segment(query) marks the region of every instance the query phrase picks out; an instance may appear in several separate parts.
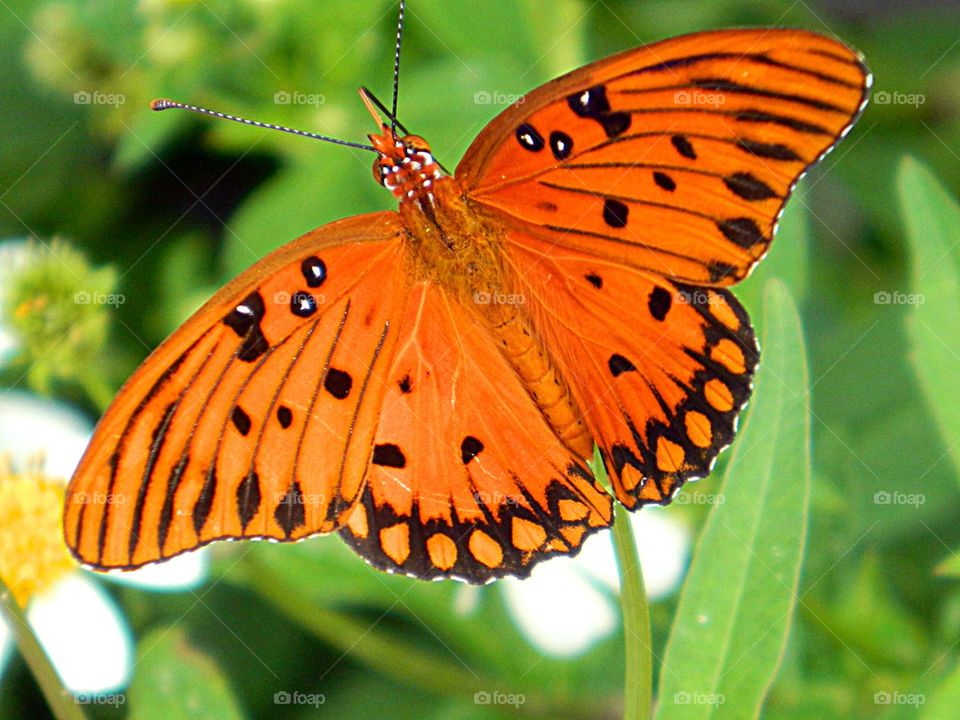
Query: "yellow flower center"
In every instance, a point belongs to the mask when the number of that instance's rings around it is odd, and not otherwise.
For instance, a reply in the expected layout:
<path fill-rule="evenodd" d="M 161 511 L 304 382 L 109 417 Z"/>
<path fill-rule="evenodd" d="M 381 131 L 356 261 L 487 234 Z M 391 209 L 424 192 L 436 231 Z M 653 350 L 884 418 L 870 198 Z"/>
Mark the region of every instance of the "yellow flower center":
<path fill-rule="evenodd" d="M 0 576 L 20 605 L 24 608 L 31 597 L 48 589 L 58 580 L 76 568 L 76 564 L 66 549 L 62 539 L 61 515 L 65 489 L 63 483 L 46 479 L 38 469 L 14 475 L 6 458 L 0 458 Z"/>

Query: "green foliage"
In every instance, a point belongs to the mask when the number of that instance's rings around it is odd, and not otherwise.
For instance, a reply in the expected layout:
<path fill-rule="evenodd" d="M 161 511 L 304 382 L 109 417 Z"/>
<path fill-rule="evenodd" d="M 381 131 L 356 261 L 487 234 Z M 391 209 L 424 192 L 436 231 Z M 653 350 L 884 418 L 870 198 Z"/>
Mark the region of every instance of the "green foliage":
<path fill-rule="evenodd" d="M 960 126 L 957 8 L 861 7 L 861 16 L 777 0 L 735 4 L 687 0 L 411 2 L 405 44 L 399 116 L 451 168 L 502 103 L 588 60 L 669 35 L 715 27 L 782 24 L 832 32 L 865 52 L 885 102 L 871 104 L 850 137 L 797 188 L 769 257 L 737 292 L 751 312 L 764 348 L 758 388 L 740 436 L 712 476 L 682 491 L 691 498 L 724 495 L 722 507 L 696 502 L 660 511 L 687 522 L 700 539 L 682 593 L 649 604 L 659 718 L 714 715 L 779 719 L 953 717 L 960 690 L 960 628 L 958 484 L 960 261 L 957 254 Z M 354 93 L 361 83 L 388 99 L 394 20 L 393 2 L 228 1 L 5 0 L 0 28 L 0 125 L 0 237 L 37 237 L 35 260 L 3 293 L 2 322 L 19 343 L 0 373 L 5 387 L 28 386 L 84 407 L 93 419 L 137 364 L 220 284 L 278 245 L 330 220 L 393 205 L 390 196 L 371 182 L 368 154 L 240 126 L 145 109 L 150 98 L 165 96 L 357 141 L 374 128 Z M 334 537 L 290 546 L 236 544 L 216 549 L 213 577 L 194 596 L 124 589 L 116 593 L 138 639 L 140 657 L 124 708 L 89 708 L 92 717 L 316 717 L 316 707 L 274 703 L 276 692 L 323 694 L 319 712 L 335 717 L 458 718 L 615 718 L 623 714 L 623 626 L 574 658 L 550 657 L 533 645 L 509 612 L 502 583 L 477 589 L 382 575 L 370 569 Z M 14 662 L 0 677 L 0 720 L 49 712 L 23 664 Z M 796 302 L 809 364 L 805 381 L 798 326 L 782 288 L 764 294 L 772 279 L 785 283 Z M 675 705 L 675 692 L 723 693 L 724 705 Z M 526 699 L 516 706 L 476 704 L 474 694 L 496 691 Z M 74 303 L 77 292 L 124 296 L 124 304 Z M 923 304 L 892 299 L 923 296 Z"/>

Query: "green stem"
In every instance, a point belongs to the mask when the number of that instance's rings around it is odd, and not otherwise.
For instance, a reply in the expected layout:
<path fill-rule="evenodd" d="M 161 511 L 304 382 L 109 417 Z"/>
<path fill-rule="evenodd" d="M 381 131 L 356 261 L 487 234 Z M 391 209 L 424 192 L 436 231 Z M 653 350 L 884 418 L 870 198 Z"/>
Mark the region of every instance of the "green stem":
<path fill-rule="evenodd" d="M 645 720 L 650 717 L 652 693 L 652 652 L 649 607 L 637 550 L 628 512 L 617 504 L 613 529 L 614 548 L 620 575 L 620 594 L 624 629 L 625 657 L 624 720 Z"/>
<path fill-rule="evenodd" d="M 56 671 L 27 622 L 25 615 L 10 591 L 0 578 L 0 617 L 5 616 L 16 640 L 20 654 L 24 659 L 44 696 L 52 714 L 59 720 L 87 720 L 87 717 L 76 703 L 73 697 L 63 686 Z"/>

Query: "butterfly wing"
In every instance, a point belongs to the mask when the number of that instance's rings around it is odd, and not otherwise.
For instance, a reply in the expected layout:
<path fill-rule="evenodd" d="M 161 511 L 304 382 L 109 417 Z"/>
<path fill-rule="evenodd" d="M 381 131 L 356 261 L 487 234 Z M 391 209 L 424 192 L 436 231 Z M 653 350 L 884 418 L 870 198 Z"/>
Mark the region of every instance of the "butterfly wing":
<path fill-rule="evenodd" d="M 334 529 L 357 500 L 372 445 L 390 354 L 396 338 L 390 323 L 402 309 L 407 280 L 396 268 L 402 259 L 402 226 L 396 213 L 378 213 L 329 224 L 281 248 L 229 283 L 143 363 L 105 414 L 67 490 L 64 527 L 67 544 L 82 562 L 99 569 L 136 567 L 220 539 L 254 537 L 291 540 Z"/>
<path fill-rule="evenodd" d="M 557 245 L 618 259 L 659 275 L 694 284 L 729 285 L 745 277 L 769 246 L 777 219 L 794 184 L 850 128 L 866 101 L 870 79 L 859 55 L 839 42 L 807 31 L 762 29 L 706 32 L 679 37 L 616 55 L 575 71 L 537 89 L 493 120 L 476 139 L 455 172 L 470 200 L 498 211 L 499 219 Z"/>
<path fill-rule="evenodd" d="M 612 498 L 593 480 L 582 459 L 561 444 L 485 326 L 436 284 L 416 284 L 401 324 L 399 346 L 388 374 L 388 386 L 362 499 L 341 532 L 346 541 L 376 567 L 424 578 L 455 576 L 478 584 L 503 575 L 526 576 L 534 563 L 552 554 L 575 554 L 588 534 L 612 523 Z"/>
<path fill-rule="evenodd" d="M 685 480 L 707 475 L 719 451 L 733 440 L 739 411 L 748 398 L 759 353 L 747 314 L 727 289 L 690 286 L 579 251 L 557 249 L 536 238 L 512 232 L 507 253 L 539 335 L 550 349 L 602 452 L 618 499 L 628 508 L 647 503 L 666 503 Z"/>

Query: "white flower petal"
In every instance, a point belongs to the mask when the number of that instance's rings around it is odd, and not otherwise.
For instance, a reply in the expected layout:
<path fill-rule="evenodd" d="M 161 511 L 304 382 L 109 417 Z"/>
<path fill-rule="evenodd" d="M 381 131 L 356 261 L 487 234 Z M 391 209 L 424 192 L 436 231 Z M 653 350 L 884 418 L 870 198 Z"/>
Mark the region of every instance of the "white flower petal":
<path fill-rule="evenodd" d="M 669 595 L 677 590 L 685 574 L 690 554 L 691 536 L 688 527 L 668 510 L 660 508 L 652 508 L 631 514 L 632 525 L 639 552 L 645 587 L 649 598 L 655 600 Z"/>
<path fill-rule="evenodd" d="M 114 691 L 123 687 L 129 682 L 132 666 L 132 642 L 129 630 L 113 600 L 101 587 L 79 573 L 71 573 L 43 595 L 35 596 L 27 608 L 27 617 L 41 644 L 51 659 L 67 689 L 74 693 L 100 693 Z"/>
<path fill-rule="evenodd" d="M 101 576 L 121 584 L 162 591 L 186 590 L 199 586 L 206 578 L 209 571 L 209 553 L 206 548 L 197 551 L 184 554 L 165 561 L 151 564 L 136 570 L 111 572 Z"/>
<path fill-rule="evenodd" d="M 629 515 L 640 558 L 646 590 L 651 601 L 670 595 L 676 590 L 685 572 L 690 550 L 690 533 L 686 526 L 668 510 L 660 508 L 648 508 Z M 577 566 L 588 575 L 615 591 L 619 591 L 619 574 L 613 549 L 612 533 L 605 533 L 603 542 L 592 545 L 586 544 L 581 554 L 576 558 Z"/>
<path fill-rule="evenodd" d="M 0 242 L 0 305 L 5 305 L 5 300 L 11 277 L 25 265 L 36 252 L 28 241 L 20 239 L 8 239 Z M 0 364 L 11 358 L 18 345 L 17 339 L 0 316 Z"/>
<path fill-rule="evenodd" d="M 10 630 L 4 619 L 0 618 L 0 675 L 1 677 L 9 657 L 12 644 L 12 638 Z"/>
<path fill-rule="evenodd" d="M 52 478 L 70 479 L 89 441 L 93 426 L 82 414 L 63 404 L 21 391 L 5 391 L 0 396 L 0 451 L 10 453 L 19 467 L 42 450 L 45 457 L 44 474 Z"/>
<path fill-rule="evenodd" d="M 533 644 L 547 654 L 558 656 L 570 656 L 583 652 L 597 640 L 611 633 L 617 625 L 617 617 L 609 599 L 577 568 L 576 559 L 557 558 L 536 566 L 526 580 L 507 579 L 501 583 L 507 606 L 521 630 Z M 584 545 L 585 552 L 601 538 L 591 538 Z"/>
<path fill-rule="evenodd" d="M 567 656 L 581 652 L 613 630 L 617 623 L 617 616 L 608 599 L 596 585 L 606 586 L 614 593 L 619 592 L 619 577 L 610 531 L 589 538 L 576 558 L 556 558 L 537 566 L 526 581 L 508 580 L 502 583 L 508 609 L 521 629 L 533 644 L 549 654 Z M 675 592 L 684 574 L 690 550 L 690 535 L 685 525 L 667 512 L 652 509 L 630 514 L 649 600 L 655 600 Z"/>

